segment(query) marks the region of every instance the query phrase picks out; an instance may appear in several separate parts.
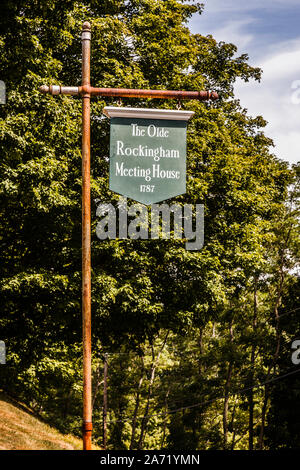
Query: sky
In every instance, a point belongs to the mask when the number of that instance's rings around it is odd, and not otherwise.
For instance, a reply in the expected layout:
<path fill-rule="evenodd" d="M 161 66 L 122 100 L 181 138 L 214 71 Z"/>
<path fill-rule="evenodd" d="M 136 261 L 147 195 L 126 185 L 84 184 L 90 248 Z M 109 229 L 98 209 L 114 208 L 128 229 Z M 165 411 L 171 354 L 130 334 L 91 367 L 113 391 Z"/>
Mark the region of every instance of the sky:
<path fill-rule="evenodd" d="M 273 151 L 280 159 L 295 163 L 300 160 L 300 0 L 202 0 L 205 5 L 204 12 L 200 15 L 194 15 L 190 22 L 189 27 L 192 32 L 204 35 L 211 34 L 216 40 L 234 43 L 238 48 L 238 55 L 246 52 L 249 56 L 249 65 L 262 68 L 263 72 L 261 83 L 253 81 L 245 83 L 240 80 L 236 83 L 235 90 L 236 97 L 240 99 L 242 106 L 248 109 L 248 113 L 253 116 L 262 115 L 268 122 L 265 132 L 267 136 L 273 139 L 275 146 Z"/>

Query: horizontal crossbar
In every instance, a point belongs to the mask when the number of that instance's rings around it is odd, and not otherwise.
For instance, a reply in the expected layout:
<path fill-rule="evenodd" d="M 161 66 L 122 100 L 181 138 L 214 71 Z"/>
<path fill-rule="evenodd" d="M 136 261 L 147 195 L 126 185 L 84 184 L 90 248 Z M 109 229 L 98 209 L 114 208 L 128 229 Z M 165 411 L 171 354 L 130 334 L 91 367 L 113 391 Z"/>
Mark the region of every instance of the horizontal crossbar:
<path fill-rule="evenodd" d="M 71 87 L 56 85 L 44 85 L 39 89 L 43 94 L 60 95 L 84 95 L 108 97 L 148 98 L 172 99 L 183 100 L 197 100 L 201 101 L 210 100 L 217 100 L 219 97 L 216 92 L 206 91 L 200 91 L 154 90 L 133 89 L 113 88 L 98 88 L 87 86 Z"/>

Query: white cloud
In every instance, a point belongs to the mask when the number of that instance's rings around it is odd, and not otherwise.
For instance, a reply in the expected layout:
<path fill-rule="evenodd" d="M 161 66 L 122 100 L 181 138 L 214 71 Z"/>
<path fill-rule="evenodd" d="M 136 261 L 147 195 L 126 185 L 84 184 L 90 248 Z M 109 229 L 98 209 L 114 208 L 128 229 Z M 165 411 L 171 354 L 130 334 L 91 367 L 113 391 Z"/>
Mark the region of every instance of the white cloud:
<path fill-rule="evenodd" d="M 284 78 L 287 76 L 291 77 L 298 74 L 299 76 L 300 66 L 300 37 L 291 41 L 284 42 L 277 44 L 275 48 L 273 46 L 273 53 L 266 55 L 261 60 L 261 65 L 259 65 L 263 70 L 264 81 L 278 81 L 282 78 Z M 274 50 L 276 51 L 274 54 Z"/>
<path fill-rule="evenodd" d="M 219 13 L 220 12 L 243 12 L 257 10 L 274 10 L 274 8 L 290 7 L 295 6 L 299 6 L 299 0 L 253 0 L 249 1 L 237 0 L 204 0 L 205 7 L 205 11 L 215 12 Z"/>
<path fill-rule="evenodd" d="M 241 101 L 241 105 L 247 108 L 250 115 L 262 115 L 268 122 L 265 133 L 274 140 L 275 146 L 275 152 L 278 157 L 287 160 L 293 164 L 300 160 L 300 134 L 299 130 L 300 120 L 300 103 L 295 99 L 295 92 L 299 98 L 299 90 L 297 82 L 300 78 L 300 38 L 289 43 L 283 43 L 275 54 L 265 57 L 259 65 L 264 71 L 261 83 L 250 82 L 246 83 L 238 81 L 235 89 L 236 95 Z"/>
<path fill-rule="evenodd" d="M 253 39 L 253 35 L 245 33 L 244 28 L 255 21 L 255 20 L 250 17 L 239 20 L 235 20 L 227 22 L 222 28 L 214 30 L 213 37 L 218 41 L 223 41 L 229 43 L 238 44 L 239 48 L 243 50 L 251 43 Z"/>
<path fill-rule="evenodd" d="M 231 42 L 237 45 L 239 54 L 247 52 L 250 58 L 250 65 L 262 67 L 263 73 L 261 84 L 253 81 L 245 83 L 239 80 L 235 86 L 236 97 L 240 99 L 242 106 L 248 109 L 249 114 L 253 116 L 261 115 L 269 122 L 264 133 L 273 139 L 275 146 L 274 152 L 280 158 L 294 163 L 300 160 L 300 43 L 299 30 L 295 21 L 289 22 L 288 18 L 295 20 L 295 12 L 299 12 L 300 4 L 299 0 L 253 0 L 249 1 L 235 0 L 204 0 L 205 5 L 204 14 L 199 17 L 195 15 L 190 22 L 192 33 L 211 34 L 219 41 Z"/>

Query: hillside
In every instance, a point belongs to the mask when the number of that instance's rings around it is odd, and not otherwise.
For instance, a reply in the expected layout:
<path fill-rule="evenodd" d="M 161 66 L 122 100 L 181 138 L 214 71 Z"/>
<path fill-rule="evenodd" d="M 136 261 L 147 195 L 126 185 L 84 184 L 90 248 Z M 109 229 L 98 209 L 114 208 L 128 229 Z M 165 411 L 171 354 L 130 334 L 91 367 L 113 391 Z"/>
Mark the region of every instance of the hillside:
<path fill-rule="evenodd" d="M 82 450 L 82 441 L 71 435 L 64 435 L 60 433 L 55 429 L 44 423 L 33 415 L 26 407 L 12 400 L 0 392 L 0 450 Z"/>

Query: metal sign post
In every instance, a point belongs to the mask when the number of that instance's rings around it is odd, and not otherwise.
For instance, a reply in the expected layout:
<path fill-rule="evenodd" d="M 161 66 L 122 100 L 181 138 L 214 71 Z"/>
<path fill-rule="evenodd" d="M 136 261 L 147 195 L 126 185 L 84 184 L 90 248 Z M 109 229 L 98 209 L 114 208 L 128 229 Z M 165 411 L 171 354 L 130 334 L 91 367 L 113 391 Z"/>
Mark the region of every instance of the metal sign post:
<path fill-rule="evenodd" d="M 90 93 L 86 91 L 82 95 L 82 297 L 83 351 L 83 450 L 91 450 L 92 418 L 92 388 L 91 365 L 91 212 L 90 189 Z M 82 86 L 90 87 L 90 63 L 91 27 L 89 23 L 84 23 L 82 31 Z"/>
<path fill-rule="evenodd" d="M 92 422 L 92 392 L 91 361 L 91 212 L 90 189 L 90 100 L 92 96 L 113 97 L 154 98 L 184 100 L 197 100 L 204 101 L 210 99 L 214 100 L 218 99 L 218 93 L 207 91 L 184 91 L 150 90 L 95 88 L 90 86 L 90 60 L 91 38 L 91 26 L 89 22 L 84 22 L 82 29 L 82 85 L 78 87 L 54 85 L 40 87 L 40 92 L 44 94 L 59 95 L 77 95 L 82 97 L 82 306 L 83 350 L 83 450 L 91 450 Z"/>

